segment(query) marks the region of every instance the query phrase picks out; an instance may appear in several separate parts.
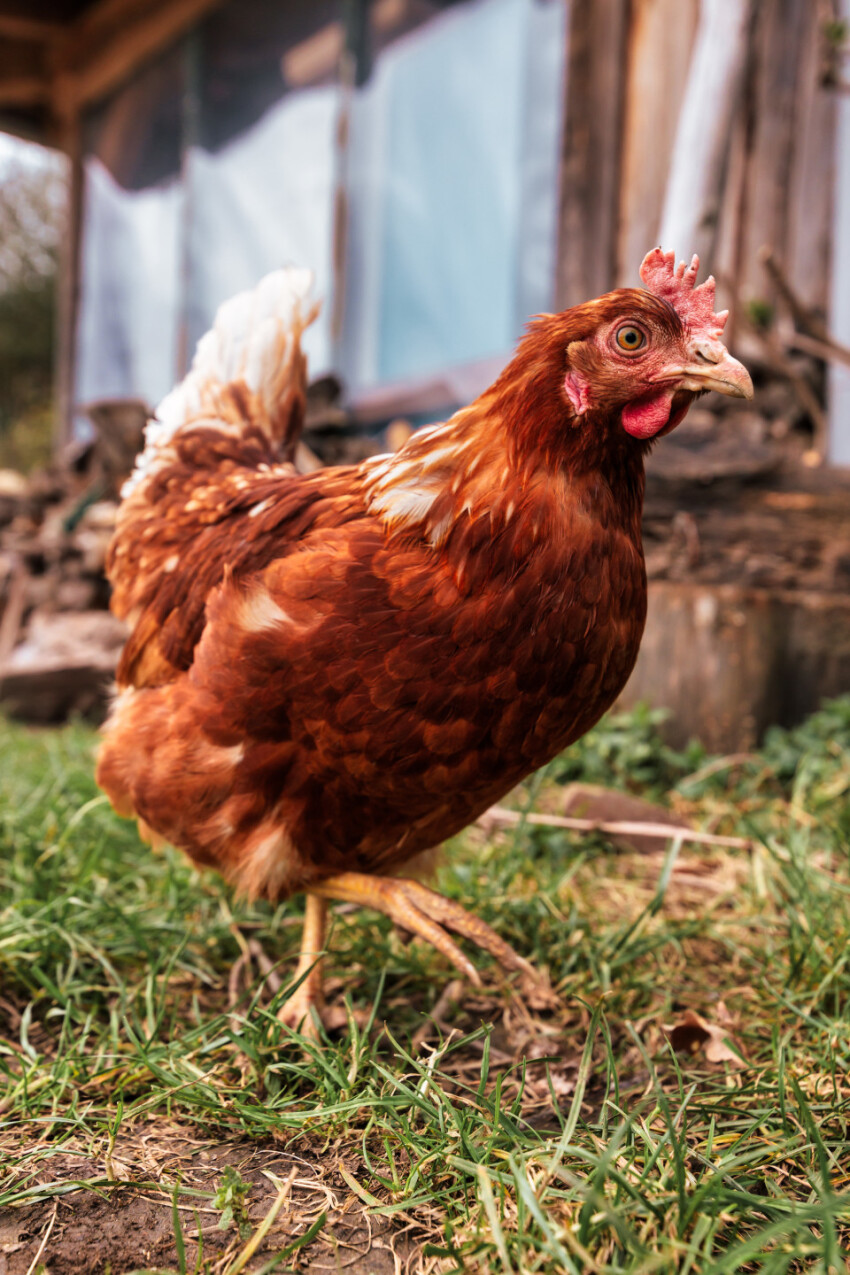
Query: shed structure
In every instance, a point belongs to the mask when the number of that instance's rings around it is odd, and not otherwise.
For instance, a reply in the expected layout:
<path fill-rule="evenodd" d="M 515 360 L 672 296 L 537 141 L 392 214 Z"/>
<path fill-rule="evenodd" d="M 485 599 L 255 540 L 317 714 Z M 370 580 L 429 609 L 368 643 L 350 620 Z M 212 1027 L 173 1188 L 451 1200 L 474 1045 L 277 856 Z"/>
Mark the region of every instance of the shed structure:
<path fill-rule="evenodd" d="M 682 100 L 701 19 L 745 12 L 746 50 L 727 143 L 709 263 L 727 300 L 736 300 L 736 338 L 745 340 L 747 317 L 777 300 L 758 251 L 770 246 L 801 302 L 824 319 L 850 288 L 837 277 L 835 171 L 850 172 L 850 157 L 836 139 L 842 77 L 838 0 L 418 0 L 0 0 L 0 128 L 61 147 L 71 158 L 70 228 L 64 270 L 58 385 L 62 428 L 69 429 L 76 407 L 90 398 L 127 393 L 155 401 L 180 373 L 219 301 L 289 259 L 313 267 L 325 310 L 310 338 L 313 368 L 340 374 L 353 410 L 366 417 L 435 412 L 474 393 L 505 358 L 529 313 L 582 300 L 635 278 L 638 261 L 659 233 Z M 850 423 L 833 420 L 835 459 L 850 457 Z"/>

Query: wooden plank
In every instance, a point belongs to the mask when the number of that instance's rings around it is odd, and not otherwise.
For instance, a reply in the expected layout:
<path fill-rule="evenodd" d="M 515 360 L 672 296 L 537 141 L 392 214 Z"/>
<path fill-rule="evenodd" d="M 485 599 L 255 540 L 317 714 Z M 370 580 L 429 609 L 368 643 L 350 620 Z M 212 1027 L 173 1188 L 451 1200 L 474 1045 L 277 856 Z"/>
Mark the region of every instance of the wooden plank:
<path fill-rule="evenodd" d="M 716 269 L 716 252 L 733 126 L 742 96 L 756 0 L 703 0 L 673 147 L 658 240 L 669 250 L 687 261 L 693 253 L 699 254 L 704 268 Z"/>
<path fill-rule="evenodd" d="M 822 84 L 823 36 L 821 19 L 814 5 L 805 15 L 805 35 L 800 54 L 800 76 L 795 118 L 794 160 L 789 187 L 789 224 L 785 266 L 790 283 L 804 305 L 825 317 L 829 306 L 835 184 L 835 162 L 838 94 Z"/>
<path fill-rule="evenodd" d="M 699 9 L 698 0 L 634 0 L 628 46 L 618 261 L 618 283 L 634 286 L 637 268 L 647 250 L 658 242 L 663 200 L 679 110 L 683 98 Z"/>
<path fill-rule="evenodd" d="M 739 330 L 746 330 L 746 316 L 741 313 L 742 294 L 738 282 L 742 277 L 741 263 L 743 251 L 743 238 L 742 229 L 747 219 L 747 189 L 749 166 L 751 161 L 754 127 L 754 109 L 752 75 L 754 55 L 751 41 L 748 57 L 742 101 L 733 124 L 728 164 L 715 249 L 715 261 L 712 269 L 718 284 L 716 309 L 730 309 L 730 316 L 724 331 L 724 342 L 734 350 Z"/>
<path fill-rule="evenodd" d="M 206 15 L 221 4 L 224 0 L 161 0 L 155 7 L 148 1 L 134 20 L 131 15 L 140 8 L 140 0 L 105 0 L 92 14 L 106 9 L 110 24 L 114 23 L 116 13 L 122 12 L 127 20 L 96 47 L 94 52 L 88 51 L 76 23 L 57 54 L 53 98 L 57 115 L 73 114 L 106 95 L 128 79 L 140 66 L 170 46 Z"/>
<path fill-rule="evenodd" d="M 772 247 L 783 266 L 787 259 L 791 223 L 789 198 L 795 165 L 795 154 L 801 143 L 797 113 L 803 66 L 800 54 L 810 22 L 818 23 L 817 8 L 808 0 L 776 0 L 771 4 L 758 6 L 754 34 L 754 75 L 752 84 L 753 134 L 747 165 L 736 286 L 744 296 L 771 299 L 774 291 L 759 262 L 758 253 L 763 244 Z M 806 208 L 813 211 L 821 200 L 830 200 L 829 190 L 808 189 L 805 193 Z"/>
<path fill-rule="evenodd" d="M 565 308 L 602 294 L 613 286 L 617 275 L 617 235 L 622 129 L 629 6 L 627 0 L 572 0 L 568 32 L 565 121 L 562 157 L 556 292 L 558 306 Z"/>

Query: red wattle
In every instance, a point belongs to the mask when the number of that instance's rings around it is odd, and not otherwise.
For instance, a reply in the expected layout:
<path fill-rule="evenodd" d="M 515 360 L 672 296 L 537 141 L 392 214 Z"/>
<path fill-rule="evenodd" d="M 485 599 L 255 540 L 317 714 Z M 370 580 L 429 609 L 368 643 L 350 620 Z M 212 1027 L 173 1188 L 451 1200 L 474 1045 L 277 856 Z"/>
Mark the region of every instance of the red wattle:
<path fill-rule="evenodd" d="M 634 437 L 645 439 L 652 437 L 660 431 L 669 422 L 672 399 L 672 393 L 667 391 L 650 398 L 643 398 L 627 405 L 622 410 L 622 423 L 625 430 Z"/>

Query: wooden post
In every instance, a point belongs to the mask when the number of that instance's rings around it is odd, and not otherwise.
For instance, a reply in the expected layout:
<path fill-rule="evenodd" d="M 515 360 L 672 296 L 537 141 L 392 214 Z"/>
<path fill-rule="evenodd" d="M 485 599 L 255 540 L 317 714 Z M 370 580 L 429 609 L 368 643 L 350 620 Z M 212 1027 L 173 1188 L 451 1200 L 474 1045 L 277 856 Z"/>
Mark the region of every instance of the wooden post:
<path fill-rule="evenodd" d="M 684 99 L 680 113 L 664 204 L 659 241 L 666 250 L 688 259 L 696 251 L 710 269 L 715 250 L 733 119 L 739 102 L 755 0 L 703 0 Z"/>
<path fill-rule="evenodd" d="M 621 170 L 618 285 L 635 286 L 638 267 L 646 252 L 658 242 L 664 195 L 680 107 L 686 87 L 692 46 L 699 13 L 699 0 L 632 0 L 632 14 L 628 42 L 628 70 L 626 79 Z"/>
<path fill-rule="evenodd" d="M 202 127 L 201 115 L 202 105 L 201 87 L 202 39 L 200 29 L 196 27 L 188 32 L 183 41 L 183 90 L 181 106 L 181 180 L 183 188 L 183 198 L 180 216 L 180 249 L 179 316 L 176 358 L 177 376 L 182 379 L 188 372 L 194 352 L 194 345 L 198 335 L 190 331 L 193 313 L 193 283 L 192 237 L 195 213 L 192 178 L 192 150 L 200 146 Z"/>
<path fill-rule="evenodd" d="M 68 157 L 69 169 L 66 209 L 66 224 L 60 251 L 56 312 L 56 349 L 54 383 L 54 450 L 58 453 L 71 440 L 73 421 L 77 318 L 80 289 L 80 257 L 84 191 L 84 174 L 80 116 L 76 113 L 62 117 L 58 131 L 58 145 Z"/>
<path fill-rule="evenodd" d="M 837 107 L 838 119 L 835 145 L 836 177 L 830 323 L 834 340 L 850 345 L 850 236 L 847 231 L 850 220 L 850 95 L 841 95 Z M 850 466 L 850 368 L 832 362 L 829 373 L 829 459 L 834 465 Z M 840 12 L 850 22 L 850 0 L 842 0 Z"/>
<path fill-rule="evenodd" d="M 565 120 L 562 157 L 556 297 L 559 308 L 566 308 L 602 294 L 614 285 L 618 269 L 617 252 L 620 164 L 629 8 L 628 0 L 572 0 L 568 32 Z"/>

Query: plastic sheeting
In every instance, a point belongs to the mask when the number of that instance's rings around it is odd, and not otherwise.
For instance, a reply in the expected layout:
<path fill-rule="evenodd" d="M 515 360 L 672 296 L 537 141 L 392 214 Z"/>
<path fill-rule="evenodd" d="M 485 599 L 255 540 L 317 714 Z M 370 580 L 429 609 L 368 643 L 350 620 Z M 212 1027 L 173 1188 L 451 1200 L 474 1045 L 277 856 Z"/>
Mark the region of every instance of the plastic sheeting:
<path fill-rule="evenodd" d="M 486 367 L 509 352 L 529 313 L 551 306 L 555 257 L 558 155 L 566 10 L 561 0 L 466 0 L 390 44 L 378 57 L 371 78 L 350 100 L 350 148 L 344 164 L 336 146 L 341 90 L 327 85 L 287 94 L 255 126 L 215 153 L 193 148 L 186 157 L 182 179 L 142 192 L 123 191 L 95 158 L 87 166 L 76 398 L 81 403 L 105 396 L 140 395 L 153 404 L 169 389 L 179 371 L 180 349 L 193 348 L 221 301 L 283 263 L 307 265 L 315 271 L 324 313 L 305 338 L 312 374 L 337 370 L 354 399 L 372 387 L 417 382 L 450 369 Z M 349 217 L 343 332 L 334 345 L 330 330 L 334 191 L 339 173 L 345 171 Z"/>
<path fill-rule="evenodd" d="M 90 160 L 86 167 L 85 214 L 81 269 L 81 298 L 78 318 L 75 399 L 80 406 L 100 398 L 137 396 L 155 404 L 174 384 L 177 368 L 180 297 L 179 292 L 183 191 L 178 183 L 143 192 L 129 192 L 120 187 L 98 160 Z"/>
<path fill-rule="evenodd" d="M 325 300 L 319 318 L 305 334 L 304 343 L 313 374 L 329 370 L 331 365 L 330 320 L 332 218 L 335 164 L 334 139 L 338 107 L 337 89 L 319 87 L 288 96 L 268 113 L 253 129 L 215 155 L 199 150 L 191 151 L 188 169 L 188 188 L 191 201 L 188 332 L 191 348 L 206 331 L 218 305 L 234 293 L 253 286 L 266 272 L 282 265 L 308 266 L 315 274 L 315 294 Z"/>
<path fill-rule="evenodd" d="M 352 216 L 344 363 L 352 389 L 417 379 L 455 365 L 483 360 L 509 352 L 529 313 L 551 306 L 555 263 L 559 123 L 562 103 L 561 70 L 565 44 L 564 5 L 530 0 L 478 0 L 447 12 L 386 49 L 353 106 L 350 166 Z"/>
<path fill-rule="evenodd" d="M 80 404 L 102 397 L 140 396 L 153 405 L 175 384 L 182 347 L 191 350 L 209 326 L 219 304 L 281 264 L 309 264 L 316 274 L 317 296 L 329 296 L 334 124 L 337 110 L 335 89 L 318 89 L 285 98 L 251 130 L 214 156 L 198 149 L 188 155 L 185 180 L 140 193 L 120 188 L 97 159 L 88 160 L 86 171 L 86 210 L 82 265 L 82 293 L 78 339 L 76 398 Z M 304 338 L 311 369 L 322 372 L 330 367 L 328 305 Z"/>

